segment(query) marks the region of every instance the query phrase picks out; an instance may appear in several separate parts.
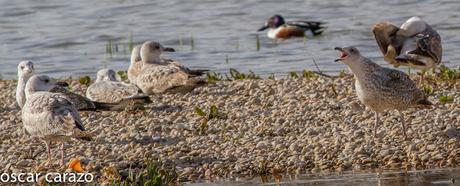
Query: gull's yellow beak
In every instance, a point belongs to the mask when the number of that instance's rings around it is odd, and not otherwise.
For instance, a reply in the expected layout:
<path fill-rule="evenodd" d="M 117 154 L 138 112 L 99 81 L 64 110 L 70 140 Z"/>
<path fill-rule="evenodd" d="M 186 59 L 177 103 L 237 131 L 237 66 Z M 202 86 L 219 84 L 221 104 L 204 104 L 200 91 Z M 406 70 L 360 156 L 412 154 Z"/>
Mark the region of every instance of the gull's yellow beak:
<path fill-rule="evenodd" d="M 79 159 L 75 158 L 74 159 L 73 158 L 71 162 L 70 162 L 68 167 L 73 170 L 79 173 L 83 173 L 84 171 L 81 166 L 81 163 Z"/>

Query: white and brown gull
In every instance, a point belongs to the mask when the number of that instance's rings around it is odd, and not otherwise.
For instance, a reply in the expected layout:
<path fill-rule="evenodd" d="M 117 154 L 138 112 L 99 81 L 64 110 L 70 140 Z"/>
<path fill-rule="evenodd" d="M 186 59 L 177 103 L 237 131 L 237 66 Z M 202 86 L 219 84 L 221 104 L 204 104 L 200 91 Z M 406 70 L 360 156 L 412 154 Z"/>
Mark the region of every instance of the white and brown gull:
<path fill-rule="evenodd" d="M 441 38 L 437 31 L 419 17 L 411 17 L 398 28 L 389 22 L 384 22 L 374 25 L 372 29 L 375 39 L 380 49 L 384 56 L 384 60 L 397 67 L 401 65 L 423 70 L 434 68 L 441 63 L 442 57 L 442 49 Z"/>
<path fill-rule="evenodd" d="M 102 69 L 97 72 L 97 78 L 95 82 L 89 86 L 86 92 L 86 97 L 93 101 L 108 103 L 117 103 L 131 100 L 133 104 L 142 104 L 151 103 L 150 98 L 142 93 L 142 92 L 136 85 L 119 81 L 119 78 L 114 70 L 108 69 Z"/>
<path fill-rule="evenodd" d="M 188 92 L 205 83 L 205 82 L 201 76 L 207 70 L 190 70 L 178 62 L 171 60 L 167 60 L 160 58 L 163 51 L 175 51 L 171 48 L 166 48 L 157 42 L 151 41 L 147 41 L 141 46 L 140 53 L 142 66 L 138 72 L 134 73 L 138 75 L 133 81 L 145 94 L 155 94 L 169 92 L 174 93 L 179 92 L 183 93 Z"/>
<path fill-rule="evenodd" d="M 34 73 L 34 67 L 32 62 L 30 61 L 21 61 L 18 65 L 18 82 L 16 92 L 16 101 L 19 107 L 22 108 L 24 105 L 26 100 L 25 93 L 25 88 L 26 84 L 29 79 Z"/>
<path fill-rule="evenodd" d="M 335 60 L 345 63 L 350 68 L 354 75 L 355 79 L 355 88 L 358 99 L 367 107 L 375 112 L 374 137 L 377 135 L 377 127 L 380 123 L 379 114 L 388 110 L 397 110 L 399 114 L 402 126 L 404 136 L 407 140 L 405 121 L 402 111 L 412 107 L 417 107 L 421 108 L 428 107 L 432 104 L 423 92 L 417 88 L 416 84 L 410 79 L 408 75 L 403 72 L 393 69 L 382 67 L 361 55 L 357 48 L 353 47 L 336 47 L 335 49 L 341 52 L 340 58 Z"/>
<path fill-rule="evenodd" d="M 48 155 L 48 161 L 52 160 L 51 159 L 50 142 L 55 141 L 62 142 L 61 149 L 61 165 L 64 165 L 64 159 L 65 155 L 64 150 L 64 142 L 72 139 L 91 140 L 90 134 L 86 132 L 79 114 L 77 110 L 65 94 L 57 93 L 48 92 L 58 85 L 46 75 L 33 75 L 26 84 L 25 91 L 26 99 L 25 104 L 22 110 L 22 119 L 23 125 L 27 133 L 44 141 L 45 142 Z"/>
<path fill-rule="evenodd" d="M 74 105 L 77 110 L 82 111 L 115 111 L 124 110 L 127 105 L 127 102 L 113 103 L 107 103 L 91 101 L 91 100 L 85 97 L 78 94 L 72 92 L 67 89 L 68 84 L 64 82 L 58 82 L 57 84 L 61 86 L 55 86 L 48 91 L 55 93 L 61 93 L 67 97 L 70 102 Z M 23 61 L 18 64 L 18 83 L 16 93 L 16 97 L 19 107 L 23 108 L 26 99 L 25 92 L 25 88 L 26 84 L 31 76 L 35 74 L 32 61 Z"/>

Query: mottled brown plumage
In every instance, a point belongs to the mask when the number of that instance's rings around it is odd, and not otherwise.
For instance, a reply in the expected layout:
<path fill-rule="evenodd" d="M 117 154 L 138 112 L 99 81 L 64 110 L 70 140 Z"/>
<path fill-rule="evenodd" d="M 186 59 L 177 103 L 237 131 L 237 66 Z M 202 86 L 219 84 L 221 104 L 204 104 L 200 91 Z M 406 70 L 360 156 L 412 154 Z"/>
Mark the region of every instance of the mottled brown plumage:
<path fill-rule="evenodd" d="M 356 79 L 355 86 L 357 96 L 361 102 L 375 112 L 376 118 L 374 136 L 376 132 L 379 121 L 379 113 L 389 110 L 397 110 L 400 114 L 404 134 L 406 137 L 404 121 L 404 118 L 401 112 L 402 111 L 412 107 L 426 107 L 431 105 L 423 91 L 417 88 L 416 84 L 410 79 L 408 75 L 403 72 L 393 69 L 382 67 L 365 57 L 361 56 L 360 52 L 354 47 L 347 47 L 343 48 L 337 47 L 336 49 L 342 52 L 341 58 L 335 61 L 341 61 L 350 67 Z"/>

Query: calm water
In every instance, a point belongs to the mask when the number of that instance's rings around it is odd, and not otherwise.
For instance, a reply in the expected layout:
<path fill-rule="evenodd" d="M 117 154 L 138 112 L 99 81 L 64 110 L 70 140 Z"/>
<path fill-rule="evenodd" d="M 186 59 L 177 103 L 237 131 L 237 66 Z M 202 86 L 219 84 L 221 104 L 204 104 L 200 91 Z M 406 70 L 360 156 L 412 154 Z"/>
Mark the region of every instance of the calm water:
<path fill-rule="evenodd" d="M 334 46 L 357 45 L 363 54 L 376 60 L 380 63 L 384 63 L 370 31 L 372 25 L 381 21 L 388 20 L 399 25 L 408 18 L 415 15 L 422 17 L 439 31 L 443 39 L 444 51 L 443 61 L 449 66 L 456 66 L 460 61 L 460 55 L 456 51 L 460 51 L 460 1 L 456 0 L 445 1 L 439 0 L 391 0 L 379 1 L 357 0 L 303 0 L 286 2 L 262 0 L 195 0 L 191 1 L 169 0 L 162 1 L 90 0 L 69 1 L 53 0 L 26 1 L 22 0 L 0 0 L 0 74 L 7 79 L 14 79 L 16 75 L 16 64 L 25 58 L 35 62 L 37 71 L 55 76 L 70 76 L 93 75 L 96 70 L 105 66 L 118 70 L 126 70 L 129 63 L 129 50 L 126 44 L 132 32 L 133 41 L 138 43 L 147 40 L 157 40 L 167 46 L 176 48 L 177 52 L 168 54 L 168 57 L 180 60 L 195 68 L 207 68 L 219 72 L 227 72 L 230 67 L 245 71 L 252 70 L 259 74 L 282 73 L 304 69 L 315 69 L 312 59 L 316 60 L 321 70 L 333 72 L 344 69 L 344 65 L 331 62 L 339 55 L 333 50 Z M 256 50 L 256 31 L 268 17 L 276 13 L 284 15 L 287 20 L 307 19 L 328 22 L 328 28 L 323 36 L 309 39 L 294 39 L 279 43 L 273 42 L 266 37 L 266 33 L 259 33 L 261 47 L 260 52 Z M 105 50 L 109 40 L 119 45 L 118 50 L 111 55 Z"/>
<path fill-rule="evenodd" d="M 460 185 L 460 169 L 448 169 L 444 170 L 427 170 L 421 171 L 399 172 L 372 173 L 364 174 L 350 174 L 350 173 L 338 175 L 304 175 L 284 178 L 279 181 L 274 181 L 273 179 L 263 180 L 259 178 L 251 180 L 243 180 L 227 182 L 203 183 L 194 183 L 189 185 L 200 186 L 223 185 L 236 185 L 240 186 L 259 185 L 273 186 L 278 185 L 305 185 L 328 186 L 365 186 L 369 185 L 376 186 L 402 186 L 400 185 L 417 186 L 433 185 L 440 186 L 449 186 Z"/>

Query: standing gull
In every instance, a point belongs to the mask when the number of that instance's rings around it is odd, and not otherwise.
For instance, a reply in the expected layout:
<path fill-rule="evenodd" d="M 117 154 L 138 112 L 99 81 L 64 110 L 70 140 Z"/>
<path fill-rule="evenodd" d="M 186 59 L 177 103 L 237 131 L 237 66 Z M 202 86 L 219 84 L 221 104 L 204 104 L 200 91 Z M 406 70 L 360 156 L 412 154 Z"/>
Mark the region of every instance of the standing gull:
<path fill-rule="evenodd" d="M 141 55 L 142 68 L 138 77 L 134 80 L 139 88 L 146 94 L 154 94 L 168 92 L 188 92 L 192 90 L 196 87 L 205 83 L 203 79 L 199 76 L 204 73 L 201 71 L 195 71 L 187 69 L 161 59 L 161 53 L 164 51 L 175 51 L 171 48 L 166 48 L 156 42 L 148 41 L 142 45 L 140 53 Z"/>
<path fill-rule="evenodd" d="M 59 86 L 46 75 L 34 75 L 28 81 L 25 89 L 26 101 L 22 111 L 22 119 L 24 127 L 29 134 L 34 137 L 37 137 L 45 142 L 46 147 L 48 154 L 48 161 L 51 161 L 50 141 L 61 141 L 61 164 L 64 165 L 64 159 L 65 155 L 64 148 L 64 141 L 67 141 L 71 139 L 91 140 L 90 134 L 86 133 L 80 116 L 77 110 L 64 94 L 47 92 L 54 87 Z"/>
<path fill-rule="evenodd" d="M 26 83 L 29 79 L 34 73 L 34 67 L 32 62 L 30 61 L 21 61 L 18 65 L 18 83 L 16 91 L 16 100 L 19 107 L 22 108 L 25 103 L 26 99 L 25 94 L 25 89 Z"/>
<path fill-rule="evenodd" d="M 93 101 L 103 102 L 108 103 L 116 103 L 129 100 L 133 101 L 133 104 L 140 103 L 138 104 L 143 104 L 151 102 L 147 95 L 142 95 L 142 91 L 135 85 L 122 82 L 118 81 L 117 75 L 115 71 L 110 69 L 102 69 L 97 72 L 97 77 L 96 82 L 89 86 L 86 92 L 86 97 Z"/>
<path fill-rule="evenodd" d="M 340 58 L 335 60 L 336 62 L 341 61 L 347 65 L 351 70 L 356 78 L 355 85 L 356 92 L 358 97 L 361 102 L 375 112 L 374 137 L 376 137 L 378 124 L 380 123 L 379 114 L 387 110 L 397 110 L 399 114 L 402 126 L 404 137 L 407 139 L 405 123 L 404 117 L 402 111 L 412 107 L 427 107 L 432 105 L 423 92 L 417 88 L 416 84 L 411 80 L 407 74 L 397 70 L 382 67 L 363 56 L 360 53 L 355 47 L 336 47 L 335 49 L 341 52 Z"/>
<path fill-rule="evenodd" d="M 434 68 L 441 63 L 442 57 L 442 52 L 441 37 L 430 25 L 418 17 L 412 17 L 402 24 L 400 28 L 397 27 L 388 22 L 384 22 L 374 25 L 372 30 L 377 43 L 384 56 L 384 60 L 398 68 L 400 65 L 407 66 L 425 71 L 429 69 Z"/>

